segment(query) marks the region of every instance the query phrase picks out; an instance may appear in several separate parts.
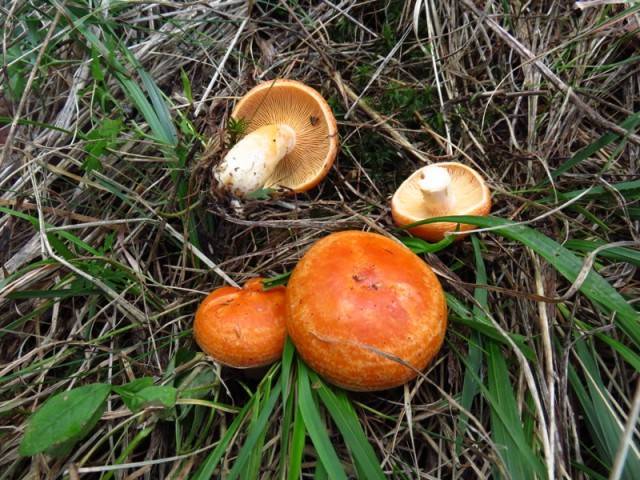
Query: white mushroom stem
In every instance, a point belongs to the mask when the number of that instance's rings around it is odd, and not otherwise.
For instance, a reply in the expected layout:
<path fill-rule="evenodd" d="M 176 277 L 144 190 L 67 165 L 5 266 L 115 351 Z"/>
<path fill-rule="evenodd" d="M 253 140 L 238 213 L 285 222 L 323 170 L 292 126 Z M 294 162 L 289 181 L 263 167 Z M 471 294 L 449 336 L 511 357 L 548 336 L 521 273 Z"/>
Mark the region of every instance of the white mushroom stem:
<path fill-rule="evenodd" d="M 248 134 L 235 144 L 222 161 L 214 170 L 214 177 L 223 187 L 229 190 L 238 197 L 242 197 L 252 192 L 263 188 L 278 164 L 296 145 L 296 132 L 289 126 L 284 124 L 263 126 Z"/>
<path fill-rule="evenodd" d="M 422 177 L 417 183 L 422 192 L 425 202 L 435 210 L 448 210 L 452 209 L 455 203 L 455 198 L 451 186 L 451 177 L 447 169 L 434 165 L 423 168 Z"/>

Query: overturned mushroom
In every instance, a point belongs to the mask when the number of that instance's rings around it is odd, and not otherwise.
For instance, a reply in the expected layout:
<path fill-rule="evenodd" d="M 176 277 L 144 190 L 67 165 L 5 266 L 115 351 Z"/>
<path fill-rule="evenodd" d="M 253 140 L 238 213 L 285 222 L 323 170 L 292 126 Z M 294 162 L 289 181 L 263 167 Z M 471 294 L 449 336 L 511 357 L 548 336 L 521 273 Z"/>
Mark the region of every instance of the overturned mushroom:
<path fill-rule="evenodd" d="M 332 165 L 338 150 L 337 126 L 331 108 L 317 91 L 297 81 L 281 79 L 265 82 L 252 89 L 240 100 L 232 114 L 232 118 L 246 122 L 246 135 L 231 148 L 219 165 L 214 168 L 214 178 L 217 187 L 241 198 L 255 191 L 265 188 L 290 192 L 303 192 L 314 187 L 325 177 Z"/>
<path fill-rule="evenodd" d="M 491 208 L 491 199 L 490 192 L 482 177 L 472 168 L 456 162 L 444 162 L 423 167 L 415 172 L 403 182 L 394 195 L 391 203 L 393 219 L 397 225 L 404 226 L 433 217 L 453 215 L 472 215 L 481 216 L 488 215 Z M 439 241 L 449 232 L 470 230 L 474 226 L 449 222 L 439 222 L 416 226 L 409 229 L 412 234 L 430 241 Z"/>

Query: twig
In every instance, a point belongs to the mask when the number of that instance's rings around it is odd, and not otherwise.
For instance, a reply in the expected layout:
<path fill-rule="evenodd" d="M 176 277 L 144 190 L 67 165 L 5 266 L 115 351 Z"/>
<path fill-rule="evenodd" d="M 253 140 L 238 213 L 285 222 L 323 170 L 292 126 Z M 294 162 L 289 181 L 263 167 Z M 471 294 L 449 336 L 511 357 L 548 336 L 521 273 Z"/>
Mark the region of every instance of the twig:
<path fill-rule="evenodd" d="M 194 116 L 198 116 L 212 89 L 214 85 L 222 71 L 227 60 L 234 48 L 241 34 L 244 29 L 250 18 L 248 15 L 242 22 L 239 27 L 226 52 L 219 64 L 215 72 L 208 85 L 202 98 L 198 103 L 198 105 L 195 111 Z"/>

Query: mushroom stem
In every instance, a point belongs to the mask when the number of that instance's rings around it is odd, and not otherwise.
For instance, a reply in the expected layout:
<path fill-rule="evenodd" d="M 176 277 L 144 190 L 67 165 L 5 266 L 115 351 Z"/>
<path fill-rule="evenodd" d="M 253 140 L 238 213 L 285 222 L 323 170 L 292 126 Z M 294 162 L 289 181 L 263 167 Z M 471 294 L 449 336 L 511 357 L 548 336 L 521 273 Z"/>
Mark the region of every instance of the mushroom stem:
<path fill-rule="evenodd" d="M 452 209 L 455 203 L 455 198 L 452 189 L 450 188 L 451 182 L 451 177 L 447 169 L 434 165 L 424 168 L 422 177 L 418 182 L 419 188 L 421 189 L 425 202 L 435 210 L 448 210 Z"/>
<path fill-rule="evenodd" d="M 266 182 L 273 173 L 279 162 L 290 152 L 294 149 L 296 142 L 296 134 L 293 128 L 285 124 L 265 125 L 248 134 L 234 145 L 214 171 L 214 177 L 220 185 L 229 190 L 238 197 L 242 197 L 265 186 Z"/>

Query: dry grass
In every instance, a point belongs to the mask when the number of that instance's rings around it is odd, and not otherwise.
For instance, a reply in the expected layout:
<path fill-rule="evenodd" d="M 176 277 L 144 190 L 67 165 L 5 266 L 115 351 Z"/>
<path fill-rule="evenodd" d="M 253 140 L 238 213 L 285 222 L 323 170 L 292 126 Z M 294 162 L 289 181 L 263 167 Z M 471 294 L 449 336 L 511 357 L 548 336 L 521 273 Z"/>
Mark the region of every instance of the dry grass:
<path fill-rule="evenodd" d="M 220 368 L 198 353 L 190 333 L 193 312 L 202 295 L 218 285 L 287 273 L 310 244 L 333 230 L 364 229 L 404 238 L 392 225 L 388 205 L 391 194 L 405 177 L 425 162 L 456 159 L 482 170 L 494 192 L 494 215 L 527 224 L 579 253 L 576 239 L 623 243 L 594 259 L 597 271 L 627 299 L 639 299 L 637 248 L 640 243 L 638 188 L 613 188 L 639 179 L 640 138 L 631 132 L 583 155 L 568 171 L 553 176 L 567 161 L 609 132 L 626 132 L 640 101 L 640 7 L 606 2 L 563 2 L 383 1 L 253 2 L 249 17 L 243 0 L 110 3 L 16 1 L 0 6 L 3 64 L 1 91 L 9 124 L 0 131 L 5 143 L 0 159 L 0 478 L 71 478 L 115 464 L 133 464 L 117 470 L 118 478 L 185 478 L 194 472 L 235 416 L 212 406 L 178 407 L 168 417 L 151 408 L 135 415 L 113 396 L 100 422 L 69 455 L 56 460 L 44 455 L 22 458 L 17 452 L 29 414 L 57 392 L 91 382 L 119 384 L 147 375 L 173 386 L 188 371 L 202 376 L 207 400 L 241 408 L 258 381 Z M 599 370 L 607 401 L 629 433 L 622 445 L 637 453 L 637 441 L 638 371 L 630 360 L 638 349 L 592 302 L 530 248 L 489 231 L 425 257 L 439 275 L 448 293 L 473 315 L 493 323 L 502 342 L 458 320 L 465 315 L 454 309 L 446 346 L 425 377 L 403 388 L 382 393 L 349 395 L 386 475 L 401 478 L 463 478 L 551 476 L 573 478 L 608 477 L 617 456 L 603 457 L 570 372 L 584 380 L 584 358 L 575 345 L 584 341 Z M 227 118 L 235 100 L 260 80 L 291 77 L 317 87 L 328 98 L 338 117 L 342 150 L 327 180 L 309 193 L 276 201 L 248 201 L 240 213 L 209 194 L 209 170 L 217 155 L 203 156 L 205 142 L 224 140 Z M 544 466 L 542 474 L 518 471 L 500 443 L 490 376 L 500 371 L 500 358 L 509 369 L 503 385 L 516 402 L 515 424 L 522 424 L 527 447 Z M 145 70 L 165 96 L 170 122 L 153 103 L 159 124 L 154 127 L 125 83 L 131 81 L 147 93 L 139 69 Z M 279 471 L 281 405 L 277 406 L 266 432 L 258 478 L 275 478 Z M 328 420 L 327 429 L 348 474 L 356 476 L 343 438 Z M 225 477 L 247 435 L 243 429 L 232 440 L 217 475 Z M 301 468 L 306 478 L 316 470 L 317 456 L 309 440 Z M 571 202 L 561 194 L 602 186 Z M 484 281 L 474 255 L 481 251 L 487 273 Z M 174 128 L 178 141 L 160 144 L 161 134 L 171 135 Z M 626 358 L 617 343 L 632 352 Z"/>

